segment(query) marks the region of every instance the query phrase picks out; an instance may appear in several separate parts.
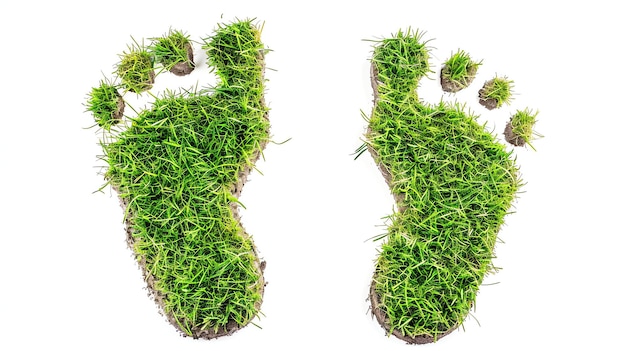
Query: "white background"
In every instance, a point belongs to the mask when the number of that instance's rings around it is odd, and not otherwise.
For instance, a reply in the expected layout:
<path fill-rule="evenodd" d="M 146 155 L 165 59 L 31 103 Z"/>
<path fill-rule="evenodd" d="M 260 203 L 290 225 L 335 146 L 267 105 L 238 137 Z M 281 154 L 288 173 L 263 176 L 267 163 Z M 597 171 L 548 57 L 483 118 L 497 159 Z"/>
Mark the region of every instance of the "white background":
<path fill-rule="evenodd" d="M 624 87 L 623 36 L 626 30 L 620 11 L 606 0 L 554 6 L 545 1 L 502 2 L 436 1 L 360 1 L 348 6 L 339 1 L 289 2 L 254 1 L 148 2 L 111 0 L 102 2 L 16 1 L 0 5 L 1 52 L 0 211 L 0 350 L 47 349 L 256 350 L 338 347 L 362 350 L 402 350 L 415 347 L 441 350 L 478 349 L 485 350 L 569 348 L 623 349 L 626 306 L 621 281 L 624 275 L 624 173 Z M 83 105 L 87 93 L 105 76 L 110 76 L 117 58 L 131 40 L 159 36 L 171 28 L 185 30 L 195 41 L 210 34 L 218 23 L 236 19 L 254 17 L 266 23 L 261 37 L 268 48 L 267 95 L 274 141 L 292 140 L 283 145 L 269 144 L 258 167 L 264 175 L 253 173 L 240 198 L 247 207 L 242 220 L 267 263 L 263 318 L 230 337 L 209 341 L 181 337 L 162 317 L 145 289 L 139 269 L 125 243 L 122 211 L 112 190 L 94 192 L 105 182 L 99 173 L 99 135 Z M 460 47 L 484 62 L 476 81 L 466 92 L 452 96 L 442 93 L 434 74 L 420 85 L 419 95 L 426 101 L 462 100 L 499 135 L 513 110 L 528 107 L 541 111 L 536 129 L 546 137 L 535 142 L 538 151 L 516 149 L 523 178 L 527 183 L 501 231 L 495 264 L 504 269 L 487 279 L 478 297 L 476 309 L 463 328 L 432 345 L 408 346 L 393 337 L 389 338 L 368 313 L 367 292 L 379 243 L 368 239 L 385 231 L 383 217 L 391 213 L 394 204 L 383 179 L 368 153 L 354 162 L 351 154 L 360 144 L 366 125 L 359 111 L 370 112 L 372 96 L 368 74 L 371 43 L 363 40 L 379 38 L 409 27 L 425 30 L 433 50 L 432 68 L 437 74 L 443 60 Z M 511 106 L 490 113 L 476 103 L 476 91 L 496 73 L 515 80 L 516 97 Z M 159 75 L 157 84 L 190 85 L 209 76 L 206 69 L 199 69 L 186 79 L 171 80 Z M 198 60 L 205 60 L 196 44 Z"/>

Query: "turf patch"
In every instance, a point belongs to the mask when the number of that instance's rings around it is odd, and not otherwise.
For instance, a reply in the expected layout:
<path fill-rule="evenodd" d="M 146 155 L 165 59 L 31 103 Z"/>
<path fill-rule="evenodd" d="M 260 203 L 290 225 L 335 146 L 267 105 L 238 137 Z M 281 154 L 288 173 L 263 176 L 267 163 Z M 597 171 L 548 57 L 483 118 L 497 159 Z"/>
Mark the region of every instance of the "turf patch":
<path fill-rule="evenodd" d="M 260 40 L 260 30 L 249 19 L 219 26 L 211 37 L 204 39 L 203 49 L 207 52 L 209 64 L 215 69 L 220 81 L 214 89 L 177 93 L 167 92 L 158 97 L 152 106 L 129 120 L 125 128 L 108 136 L 102 145 L 107 166 L 105 177 L 118 194 L 124 207 L 128 241 L 143 271 L 148 287 L 170 322 L 184 334 L 196 338 L 212 338 L 229 334 L 248 324 L 259 313 L 264 288 L 263 269 L 252 240 L 240 224 L 237 207 L 239 194 L 247 176 L 269 139 L 268 110 L 264 104 L 264 57 L 266 50 Z M 157 40 L 151 50 L 134 50 L 141 53 L 142 63 L 139 74 L 125 71 L 126 76 L 148 78 L 155 60 L 177 75 L 190 73 L 194 66 L 190 52 L 191 43 L 179 30 Z M 146 86 L 123 79 L 124 86 L 132 91 L 142 91 Z M 108 126 L 114 119 L 99 117 L 100 125 Z M 88 105 L 97 98 L 91 94 Z M 113 109 L 115 105 L 107 104 L 106 109 Z"/>
<path fill-rule="evenodd" d="M 512 154 L 461 105 L 442 103 L 431 105 L 421 102 L 416 91 L 419 79 L 430 73 L 429 50 L 419 31 L 398 31 L 388 38 L 375 42 L 372 60 L 372 83 L 376 103 L 368 120 L 365 148 L 369 149 L 384 176 L 397 203 L 398 211 L 389 217 L 391 221 L 377 260 L 370 293 L 372 311 L 381 325 L 390 333 L 410 343 L 424 343 L 436 341 L 461 325 L 474 304 L 477 292 L 485 275 L 493 270 L 492 259 L 498 231 L 521 183 Z"/>

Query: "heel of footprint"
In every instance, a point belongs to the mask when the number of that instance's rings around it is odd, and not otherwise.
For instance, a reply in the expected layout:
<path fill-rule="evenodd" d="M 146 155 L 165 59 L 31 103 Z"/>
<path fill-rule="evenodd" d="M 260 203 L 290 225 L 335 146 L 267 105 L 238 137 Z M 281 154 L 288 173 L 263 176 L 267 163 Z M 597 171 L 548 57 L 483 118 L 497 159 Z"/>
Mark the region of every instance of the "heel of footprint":
<path fill-rule="evenodd" d="M 265 283 L 263 276 L 265 262 L 261 262 L 251 238 L 241 225 L 238 213 L 238 197 L 248 175 L 269 139 L 269 121 L 263 99 L 265 46 L 260 41 L 260 30 L 250 19 L 219 26 L 211 37 L 204 39 L 204 47 L 220 81 L 211 94 L 206 90 L 190 90 L 179 93 L 166 92 L 158 96 L 150 108 L 138 112 L 136 117 L 123 118 L 124 102 L 119 90 L 137 93 L 148 91 L 160 74 L 188 75 L 195 69 L 192 44 L 182 32 L 172 31 L 163 37 L 153 39 L 153 45 L 146 47 L 137 43 L 123 55 L 116 71 L 121 81 L 120 85 L 106 79 L 88 95 L 87 107 L 106 136 L 102 143 L 106 165 L 105 179 L 118 194 L 125 212 L 127 240 L 143 272 L 149 291 L 167 319 L 185 336 L 209 339 L 231 334 L 247 325 L 259 314 Z M 155 63 L 163 69 L 154 74 Z"/>
<path fill-rule="evenodd" d="M 498 232 L 522 183 L 514 156 L 461 105 L 442 102 L 433 106 L 419 100 L 417 90 L 419 79 L 429 73 L 429 50 L 420 32 L 409 30 L 375 42 L 371 65 L 374 104 L 365 138 L 365 146 L 373 157 L 396 200 L 397 212 L 390 216 L 390 223 L 377 260 L 369 295 L 373 315 L 387 333 L 409 343 L 422 344 L 436 341 L 452 332 L 461 325 L 475 304 L 476 295 L 485 275 L 494 270 L 492 259 Z M 448 61 L 442 72 L 442 87 L 453 92 L 469 86 L 479 64 L 459 51 L 455 60 Z M 450 76 L 452 72 L 445 67 L 451 65 L 464 65 L 462 75 L 454 82 L 443 82 L 444 75 Z"/>

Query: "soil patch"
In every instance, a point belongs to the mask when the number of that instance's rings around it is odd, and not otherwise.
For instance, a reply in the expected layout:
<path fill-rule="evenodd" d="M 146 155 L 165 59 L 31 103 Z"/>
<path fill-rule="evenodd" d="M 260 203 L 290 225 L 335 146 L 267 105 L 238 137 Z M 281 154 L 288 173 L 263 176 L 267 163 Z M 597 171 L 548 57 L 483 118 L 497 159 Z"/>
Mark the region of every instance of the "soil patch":
<path fill-rule="evenodd" d="M 488 87 L 494 84 L 494 80 L 489 80 L 491 81 L 487 81 L 479 91 L 479 103 L 483 106 L 489 110 L 492 110 L 498 107 L 498 102 L 496 99 L 492 98 L 486 96 Z"/>
<path fill-rule="evenodd" d="M 125 108 L 125 103 L 123 97 L 117 92 L 116 91 L 117 97 L 117 105 L 115 110 L 112 114 L 112 118 L 116 121 L 120 121 L 122 119 L 124 110 Z"/>
<path fill-rule="evenodd" d="M 184 76 L 189 74 L 195 69 L 195 65 L 193 61 L 194 58 L 193 53 L 193 49 L 190 43 L 187 43 L 185 46 L 187 54 L 187 59 L 185 62 L 181 62 L 177 63 L 170 68 L 170 72 L 178 76 Z"/>
<path fill-rule="evenodd" d="M 526 142 L 523 138 L 512 131 L 512 126 L 511 121 L 509 121 L 506 126 L 504 132 L 505 140 L 511 144 L 511 145 L 521 147 L 519 146 L 523 146 L 527 143 Z"/>

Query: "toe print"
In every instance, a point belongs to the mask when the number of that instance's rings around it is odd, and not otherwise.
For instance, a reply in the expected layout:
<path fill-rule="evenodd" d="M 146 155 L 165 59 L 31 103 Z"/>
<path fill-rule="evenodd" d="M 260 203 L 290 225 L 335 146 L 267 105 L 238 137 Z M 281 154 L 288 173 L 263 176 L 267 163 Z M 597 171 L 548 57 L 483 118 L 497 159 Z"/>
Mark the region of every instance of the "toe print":
<path fill-rule="evenodd" d="M 153 43 L 151 49 L 154 54 L 155 61 L 174 74 L 178 76 L 182 76 L 190 74 L 194 70 L 195 66 L 193 59 L 193 50 L 189 37 L 182 32 L 177 30 L 170 30 L 167 34 L 162 37 L 152 39 Z"/>
<path fill-rule="evenodd" d="M 105 81 L 89 95 L 87 105 L 102 130 L 106 180 L 118 194 L 124 209 L 128 243 L 141 267 L 149 289 L 168 320 L 185 335 L 197 338 L 213 338 L 230 334 L 245 326 L 259 313 L 264 289 L 263 262 L 259 261 L 254 244 L 239 222 L 237 198 L 249 173 L 269 139 L 269 123 L 264 100 L 264 57 L 266 50 L 260 40 L 260 30 L 250 21 L 238 21 L 227 25 L 220 25 L 211 37 L 205 39 L 202 48 L 207 52 L 209 64 L 215 69 L 220 81 L 210 94 L 205 90 L 175 94 L 170 91 L 158 96 L 151 107 L 122 122 L 123 101 L 117 89 L 136 93 L 148 90 L 155 81 L 154 65 L 164 68 L 156 74 L 184 75 L 193 72 L 193 45 L 181 31 L 171 31 L 146 48 L 136 43 L 123 57 L 116 71 L 122 82 L 119 86 Z"/>
<path fill-rule="evenodd" d="M 542 136 L 533 130 L 538 112 L 527 109 L 523 110 L 524 111 L 517 110 L 510 120 L 507 124 L 504 132 L 505 140 L 514 146 L 525 146 L 527 143 L 531 148 L 535 149 L 530 142 L 534 137 L 540 137 Z"/>
<path fill-rule="evenodd" d="M 490 110 L 501 107 L 504 104 L 510 104 L 512 95 L 513 81 L 509 80 L 505 77 L 496 77 L 484 83 L 486 84 L 479 90 L 479 101 L 481 105 Z"/>
<path fill-rule="evenodd" d="M 121 78 L 123 86 L 126 90 L 136 93 L 140 93 L 148 90 L 152 88 L 155 79 L 154 62 L 154 57 L 143 44 L 139 44 L 135 42 L 129 47 L 129 51 L 124 53 L 120 56 L 121 60 L 117 67 L 116 73 Z"/>
<path fill-rule="evenodd" d="M 451 56 L 446 62 L 440 73 L 440 80 L 442 88 L 445 92 L 457 92 L 469 86 L 473 81 L 476 75 L 478 68 L 483 62 L 474 62 L 466 52 L 460 50 Z"/>
<path fill-rule="evenodd" d="M 424 103 L 418 98 L 417 89 L 419 80 L 430 72 L 429 51 L 420 33 L 409 30 L 376 42 L 371 60 L 372 84 L 374 91 L 374 106 L 368 122 L 365 144 L 381 171 L 397 203 L 397 212 L 390 216 L 391 222 L 377 260 L 369 297 L 373 314 L 386 331 L 407 342 L 420 344 L 437 341 L 461 325 L 475 302 L 476 295 L 485 275 L 493 270 L 492 259 L 498 232 L 521 184 L 514 156 L 461 105 L 442 102 L 434 105 Z M 441 75 L 443 89 L 455 91 L 469 86 L 480 64 L 471 60 L 467 54 L 459 50 L 443 67 Z M 511 94 L 486 94 L 496 100 L 496 107 L 507 101 Z M 502 78 L 508 89 L 511 82 Z"/>

